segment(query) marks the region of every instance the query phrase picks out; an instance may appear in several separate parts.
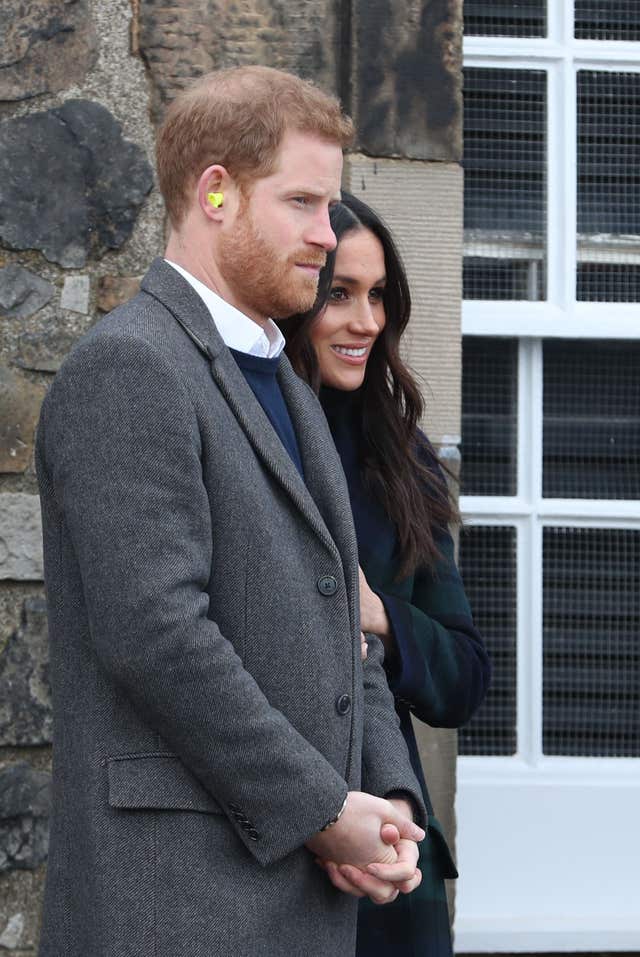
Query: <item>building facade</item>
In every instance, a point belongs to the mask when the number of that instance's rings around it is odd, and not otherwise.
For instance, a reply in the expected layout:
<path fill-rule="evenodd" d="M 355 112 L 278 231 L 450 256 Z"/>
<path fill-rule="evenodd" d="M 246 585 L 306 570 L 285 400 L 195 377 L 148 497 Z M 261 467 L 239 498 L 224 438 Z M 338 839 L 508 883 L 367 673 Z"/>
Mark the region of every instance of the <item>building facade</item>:
<path fill-rule="evenodd" d="M 37 944 L 39 904 L 46 865 L 51 728 L 39 510 L 33 459 L 34 431 L 43 394 L 72 343 L 107 311 L 136 292 L 140 277 L 165 243 L 163 208 L 153 177 L 154 132 L 168 101 L 192 78 L 219 67 L 255 63 L 290 69 L 338 94 L 358 125 L 358 140 L 345 165 L 345 185 L 377 207 L 395 231 L 406 260 L 414 298 L 414 312 L 406 347 L 411 363 L 424 381 L 429 436 L 450 455 L 460 435 L 460 320 L 462 233 L 462 6 L 460 0 L 174 0 L 169 4 L 150 0 L 11 0 L 3 4 L 0 55 L 0 952 L 32 957 Z M 456 733 L 419 727 L 418 732 L 434 801 L 452 842 Z"/>
<path fill-rule="evenodd" d="M 465 0 L 464 240 L 462 506 L 467 525 L 461 544 L 461 568 L 476 614 L 491 647 L 495 671 L 493 687 L 477 718 L 460 733 L 458 809 L 460 881 L 458 886 L 456 936 L 458 952 L 640 951 L 640 885 L 635 866 L 640 847 L 636 818 L 640 797 L 640 105 L 640 8 L 636 2 L 593 0 Z"/>

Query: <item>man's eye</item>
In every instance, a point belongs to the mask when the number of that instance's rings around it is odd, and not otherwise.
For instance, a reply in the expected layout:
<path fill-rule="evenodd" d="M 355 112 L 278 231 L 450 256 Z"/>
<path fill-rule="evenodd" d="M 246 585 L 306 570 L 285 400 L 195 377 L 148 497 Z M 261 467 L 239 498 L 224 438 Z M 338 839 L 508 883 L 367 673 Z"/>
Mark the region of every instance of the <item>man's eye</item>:
<path fill-rule="evenodd" d="M 343 287 L 335 287 L 331 289 L 329 300 L 335 302 L 339 302 L 343 301 L 347 299 L 347 290 Z"/>
<path fill-rule="evenodd" d="M 293 197 L 293 202 L 301 206 L 306 206 L 310 203 L 308 197 L 302 196 Z"/>

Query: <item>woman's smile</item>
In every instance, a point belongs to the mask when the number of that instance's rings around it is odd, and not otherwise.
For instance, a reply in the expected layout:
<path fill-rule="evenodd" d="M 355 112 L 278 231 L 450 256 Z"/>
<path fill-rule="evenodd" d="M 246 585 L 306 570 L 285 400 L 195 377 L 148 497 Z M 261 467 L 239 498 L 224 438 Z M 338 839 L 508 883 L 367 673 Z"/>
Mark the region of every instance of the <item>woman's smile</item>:
<path fill-rule="evenodd" d="M 331 348 L 340 356 L 346 360 L 349 360 L 359 362 L 366 359 L 368 348 L 366 347 L 350 347 L 337 345 L 333 345 Z"/>
<path fill-rule="evenodd" d="M 368 360 L 376 340 L 385 327 L 386 319 L 383 297 L 386 278 L 383 247 L 376 235 L 365 227 L 348 232 L 342 239 L 337 248 L 333 280 L 327 306 L 310 328 L 310 338 L 315 350 L 322 384 L 338 389 L 353 391 L 362 385 Z"/>

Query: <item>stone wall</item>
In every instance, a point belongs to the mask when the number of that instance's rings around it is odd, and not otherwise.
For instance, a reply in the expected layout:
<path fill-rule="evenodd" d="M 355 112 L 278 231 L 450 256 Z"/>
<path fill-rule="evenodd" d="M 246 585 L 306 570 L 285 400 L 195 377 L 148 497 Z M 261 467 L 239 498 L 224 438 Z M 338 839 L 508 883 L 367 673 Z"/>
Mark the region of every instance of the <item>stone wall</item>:
<path fill-rule="evenodd" d="M 138 278 L 163 245 L 163 210 L 153 178 L 153 129 L 167 102 L 193 77 L 220 66 L 258 62 L 294 70 L 340 95 L 359 127 L 357 150 L 347 163 L 344 183 L 378 207 L 393 227 L 405 253 L 416 305 L 407 347 L 409 359 L 424 380 L 428 408 L 427 427 L 436 443 L 459 432 L 460 112 L 460 0 L 173 0 L 6 0 L 0 48 L 0 952 L 32 956 L 37 942 L 39 908 L 47 849 L 51 728 L 39 513 L 33 457 L 34 431 L 43 394 L 70 346 L 98 317 L 137 290 Z M 422 728 L 419 737 L 440 811 L 452 832 L 455 736 Z"/>
<path fill-rule="evenodd" d="M 143 61 L 131 53 L 131 9 L 129 0 L 25 0 L 3 4 L 3 29 L 0 39 L 0 953 L 33 954 L 37 936 L 39 906 L 46 859 L 51 720 L 47 672 L 46 613 L 43 599 L 39 509 L 33 459 L 34 429 L 45 388 L 74 340 L 100 315 L 100 306 L 113 299 L 130 276 L 139 276 L 163 245 L 162 204 L 153 186 L 153 128 L 149 116 L 149 85 Z"/>
<path fill-rule="evenodd" d="M 404 351 L 409 363 L 421 383 L 425 404 L 424 428 L 455 472 L 457 468 L 460 424 L 460 326 L 462 227 L 462 172 L 458 163 L 372 158 L 354 154 L 347 165 L 348 187 L 380 212 L 394 233 L 407 270 L 412 298 L 412 317 L 404 337 Z M 435 810 L 453 847 L 455 843 L 455 822 L 453 810 L 457 732 L 445 729 L 432 729 L 415 720 L 414 727 Z M 453 914 L 453 884 L 450 890 L 450 907 Z"/>

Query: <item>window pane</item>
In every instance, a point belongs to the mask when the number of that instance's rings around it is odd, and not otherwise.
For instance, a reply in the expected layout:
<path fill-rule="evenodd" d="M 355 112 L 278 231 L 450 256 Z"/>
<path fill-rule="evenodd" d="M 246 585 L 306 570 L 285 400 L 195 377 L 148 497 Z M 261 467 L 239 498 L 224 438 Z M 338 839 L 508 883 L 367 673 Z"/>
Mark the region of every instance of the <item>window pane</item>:
<path fill-rule="evenodd" d="M 635 341 L 581 341 L 549 340 L 544 343 L 543 496 L 551 498 L 640 499 L 640 343 Z"/>
<path fill-rule="evenodd" d="M 465 186 L 464 194 L 465 246 L 463 293 L 466 299 L 537 300 L 546 298 L 545 260 L 546 188 L 546 74 L 542 71 L 484 68 L 468 68 L 464 74 L 464 152 Z"/>
<path fill-rule="evenodd" d="M 640 41 L 640 12 L 638 8 L 638 0 L 622 0 L 603 2 L 603 0 L 575 0 L 575 37 L 579 39 L 611 40 L 618 41 Z"/>
<path fill-rule="evenodd" d="M 581 71 L 578 75 L 578 244 L 577 299 L 583 301 L 640 302 L 640 74 Z"/>
<path fill-rule="evenodd" d="M 492 684 L 485 700 L 472 720 L 459 731 L 459 753 L 465 755 L 508 755 L 516 752 L 516 528 L 502 526 L 469 526 L 462 531 L 460 543 L 460 569 L 476 622 L 486 641 L 493 667 Z"/>
<path fill-rule="evenodd" d="M 543 616 L 543 749 L 546 754 L 620 757 L 640 755 L 640 545 L 640 532 L 632 530 L 553 527 L 544 529 Z"/>
<path fill-rule="evenodd" d="M 461 492 L 466 495 L 516 495 L 517 489 L 517 340 L 466 336 L 463 340 L 461 477 Z"/>
<path fill-rule="evenodd" d="M 546 0 L 464 0 L 464 31 L 466 35 L 529 37 L 542 37 L 546 35 Z"/>
<path fill-rule="evenodd" d="M 577 300 L 582 301 L 635 302 L 640 302 L 640 266 L 630 261 L 625 264 L 586 262 L 578 263 L 577 280 Z M 593 258 L 599 254 L 596 250 L 585 250 L 585 254 Z M 619 258 L 627 258 L 617 249 L 613 254 Z"/>

